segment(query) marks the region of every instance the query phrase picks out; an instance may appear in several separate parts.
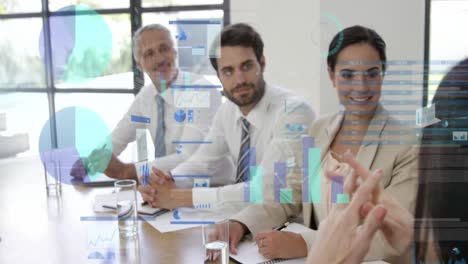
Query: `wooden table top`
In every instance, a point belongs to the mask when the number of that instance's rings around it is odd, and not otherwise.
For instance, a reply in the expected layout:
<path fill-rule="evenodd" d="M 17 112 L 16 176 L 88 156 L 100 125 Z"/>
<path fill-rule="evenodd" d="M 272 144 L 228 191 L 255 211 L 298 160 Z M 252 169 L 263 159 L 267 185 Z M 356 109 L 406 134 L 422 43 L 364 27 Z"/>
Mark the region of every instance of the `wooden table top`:
<path fill-rule="evenodd" d="M 122 240 L 111 231 L 117 229 L 117 221 L 83 221 L 83 217 L 92 217 L 97 216 L 92 207 L 94 198 L 96 194 L 112 192 L 113 187 L 94 187 L 74 186 L 62 184 L 62 195 L 58 197 L 53 195 L 47 197 L 42 163 L 36 158 L 16 158 L 7 160 L 0 160 L 0 263 L 132 263 L 166 263 L 171 264 L 204 263 L 205 252 L 202 243 L 201 228 L 194 228 L 166 233 L 161 233 L 144 221 L 138 221 L 138 227 L 139 235 L 134 239 Z M 114 260 L 105 260 L 88 258 L 98 252 L 104 256 L 110 254 L 115 256 Z M 115 246 L 109 249 L 102 245 L 107 241 Z M 99 230 L 104 230 L 101 235 Z"/>

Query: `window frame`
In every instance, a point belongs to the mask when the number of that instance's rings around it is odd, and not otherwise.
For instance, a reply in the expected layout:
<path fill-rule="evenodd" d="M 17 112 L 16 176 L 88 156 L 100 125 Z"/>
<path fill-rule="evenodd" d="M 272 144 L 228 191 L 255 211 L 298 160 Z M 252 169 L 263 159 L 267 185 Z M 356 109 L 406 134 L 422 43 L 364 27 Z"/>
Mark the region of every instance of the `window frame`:
<path fill-rule="evenodd" d="M 83 15 L 90 14 L 85 11 L 57 11 L 51 12 L 49 9 L 49 0 L 41 0 L 42 8 L 41 12 L 35 12 L 0 14 L 0 20 L 13 19 L 36 18 L 42 18 L 42 24 L 44 28 L 45 56 L 46 63 L 45 64 L 45 88 L 4 88 L 0 89 L 0 94 L 5 93 L 17 92 L 28 93 L 47 93 L 51 131 L 52 143 L 54 148 L 57 148 L 57 134 L 56 123 L 54 115 L 55 111 L 55 95 L 58 93 L 85 93 L 114 94 L 116 93 L 136 95 L 144 85 L 144 73 L 137 68 L 133 56 L 132 57 L 133 85 L 133 89 L 127 89 L 115 88 L 105 89 L 101 88 L 97 89 L 89 88 L 56 88 L 54 81 L 53 73 L 51 40 L 50 25 L 50 18 L 56 16 Z M 102 15 L 117 14 L 130 14 L 130 35 L 132 38 L 136 30 L 142 26 L 142 15 L 147 13 L 194 11 L 223 10 L 223 19 L 224 25 L 229 25 L 230 21 L 230 0 L 223 0 L 222 4 L 188 5 L 165 6 L 153 7 L 142 7 L 142 0 L 129 0 L 129 8 L 123 8 L 101 9 L 93 10 L 98 14 Z"/>
<path fill-rule="evenodd" d="M 432 0 L 425 0 L 425 7 L 424 30 L 424 66 L 423 71 L 424 69 L 423 82 L 423 90 L 422 107 L 426 107 L 428 105 L 429 93 L 429 82 L 430 72 L 429 74 L 430 66 L 429 67 L 430 59 L 430 34 L 431 10 L 431 6 Z"/>

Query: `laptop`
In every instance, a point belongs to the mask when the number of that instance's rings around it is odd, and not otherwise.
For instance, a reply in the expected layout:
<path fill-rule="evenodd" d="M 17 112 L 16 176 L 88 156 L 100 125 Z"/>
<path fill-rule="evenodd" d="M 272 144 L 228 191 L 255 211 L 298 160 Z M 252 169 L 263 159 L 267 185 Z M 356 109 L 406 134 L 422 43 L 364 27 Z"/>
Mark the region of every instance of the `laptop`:
<path fill-rule="evenodd" d="M 101 176 L 95 177 L 90 177 L 88 174 L 83 180 L 83 185 L 93 187 L 97 187 L 114 186 L 114 182 L 118 180 L 109 177 L 104 174 L 99 175 Z"/>

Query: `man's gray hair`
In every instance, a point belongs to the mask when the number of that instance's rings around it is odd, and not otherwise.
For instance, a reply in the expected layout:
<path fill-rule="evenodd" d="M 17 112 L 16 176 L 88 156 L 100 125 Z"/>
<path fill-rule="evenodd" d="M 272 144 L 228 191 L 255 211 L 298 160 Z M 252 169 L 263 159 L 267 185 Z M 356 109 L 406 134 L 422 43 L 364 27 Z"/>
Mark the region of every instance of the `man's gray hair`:
<path fill-rule="evenodd" d="M 174 41 L 173 41 L 171 33 L 168 28 L 160 24 L 150 24 L 142 27 L 138 29 L 135 33 L 133 37 L 132 42 L 133 55 L 136 62 L 140 61 L 139 60 L 140 37 L 142 33 L 148 31 L 153 30 L 157 30 L 161 31 L 166 32 L 170 41 L 172 47 L 174 47 Z"/>

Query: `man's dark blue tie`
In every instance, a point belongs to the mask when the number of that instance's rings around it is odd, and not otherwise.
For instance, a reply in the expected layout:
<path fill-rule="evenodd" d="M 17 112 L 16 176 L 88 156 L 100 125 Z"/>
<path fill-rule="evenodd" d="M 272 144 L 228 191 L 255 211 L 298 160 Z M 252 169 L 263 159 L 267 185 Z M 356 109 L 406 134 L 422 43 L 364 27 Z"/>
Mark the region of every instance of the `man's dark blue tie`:
<path fill-rule="evenodd" d="M 240 148 L 239 156 L 237 166 L 236 183 L 247 181 L 249 180 L 250 170 L 249 171 L 250 163 L 250 132 L 249 134 L 250 123 L 246 119 L 242 117 L 241 119 L 242 133 Z"/>

